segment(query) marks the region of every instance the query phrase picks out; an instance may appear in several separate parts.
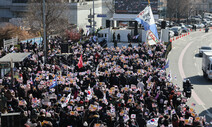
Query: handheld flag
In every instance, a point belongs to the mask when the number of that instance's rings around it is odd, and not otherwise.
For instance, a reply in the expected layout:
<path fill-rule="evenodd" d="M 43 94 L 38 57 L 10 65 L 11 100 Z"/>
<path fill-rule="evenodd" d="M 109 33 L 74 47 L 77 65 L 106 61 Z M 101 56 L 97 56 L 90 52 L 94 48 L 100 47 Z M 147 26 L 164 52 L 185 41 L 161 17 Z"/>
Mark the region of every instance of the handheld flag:
<path fill-rule="evenodd" d="M 57 77 L 55 75 L 55 77 L 52 84 L 49 88 L 50 89 L 55 87 L 56 85 L 57 87 Z"/>
<path fill-rule="evenodd" d="M 151 7 L 149 6 L 147 6 L 144 10 L 140 12 L 135 20 L 137 21 L 144 26 L 145 31 L 151 30 L 150 31 L 157 37 L 155 38 L 159 39 L 158 36 L 157 28 L 155 23 Z"/>
<path fill-rule="evenodd" d="M 68 103 L 70 99 L 71 95 L 70 93 L 66 98 L 64 103 L 61 104 L 62 108 L 67 106 Z"/>
<path fill-rule="evenodd" d="M 169 68 L 169 59 L 166 64 L 163 68 L 164 70 L 168 68 Z"/>
<path fill-rule="evenodd" d="M 87 97 L 89 101 L 92 97 L 93 91 L 90 87 L 90 84 L 87 91 Z"/>
<path fill-rule="evenodd" d="M 37 85 L 36 84 L 34 80 L 36 79 L 34 77 L 33 79 L 33 74 L 31 74 L 31 76 L 30 81 L 33 86 Z"/>
<path fill-rule="evenodd" d="M 78 64 L 77 64 L 79 69 L 83 67 L 83 62 L 82 55 L 81 55 L 79 60 Z"/>
<path fill-rule="evenodd" d="M 167 77 L 168 81 L 171 82 L 172 78 L 171 71 L 170 71 Z"/>

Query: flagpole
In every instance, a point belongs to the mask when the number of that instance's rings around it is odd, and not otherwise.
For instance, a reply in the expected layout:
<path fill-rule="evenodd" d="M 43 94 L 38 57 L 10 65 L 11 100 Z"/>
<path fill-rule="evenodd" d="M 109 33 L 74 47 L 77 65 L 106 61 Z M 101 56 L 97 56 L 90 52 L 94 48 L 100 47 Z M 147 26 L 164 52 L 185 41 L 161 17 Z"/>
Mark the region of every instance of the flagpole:
<path fill-rule="evenodd" d="M 148 32 L 146 32 L 146 40 L 149 46 L 148 34 Z M 148 0 L 148 6 L 150 6 L 150 0 Z"/>
<path fill-rule="evenodd" d="M 57 89 L 57 95 L 59 95 L 58 86 L 59 85 L 57 81 L 57 77 L 56 77 Z M 61 75 L 60 73 L 60 77 L 61 79 Z"/>

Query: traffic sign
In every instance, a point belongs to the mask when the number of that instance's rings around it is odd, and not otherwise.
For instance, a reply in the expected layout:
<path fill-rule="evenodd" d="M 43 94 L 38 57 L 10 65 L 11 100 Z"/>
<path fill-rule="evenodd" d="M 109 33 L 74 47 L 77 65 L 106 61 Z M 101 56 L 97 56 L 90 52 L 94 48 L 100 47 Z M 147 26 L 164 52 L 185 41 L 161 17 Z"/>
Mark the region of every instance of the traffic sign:
<path fill-rule="evenodd" d="M 105 14 L 97 14 L 97 17 L 107 17 L 107 15 Z"/>
<path fill-rule="evenodd" d="M 86 28 L 91 28 L 91 26 L 90 25 L 86 25 Z"/>
<path fill-rule="evenodd" d="M 88 18 L 94 18 L 94 16 L 92 15 L 88 15 Z"/>

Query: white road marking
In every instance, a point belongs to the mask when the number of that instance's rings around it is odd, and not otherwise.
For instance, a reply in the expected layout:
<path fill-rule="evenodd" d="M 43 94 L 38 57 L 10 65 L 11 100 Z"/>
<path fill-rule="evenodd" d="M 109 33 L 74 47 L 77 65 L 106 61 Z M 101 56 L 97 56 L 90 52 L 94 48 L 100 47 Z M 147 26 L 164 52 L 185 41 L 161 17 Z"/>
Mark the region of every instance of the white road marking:
<path fill-rule="evenodd" d="M 197 67 L 197 65 L 198 64 L 194 63 L 195 67 Z"/>
<path fill-rule="evenodd" d="M 212 89 L 211 88 L 207 88 L 211 91 L 212 93 Z"/>
<path fill-rule="evenodd" d="M 202 104 L 203 109 L 207 112 L 207 114 L 211 119 L 212 117 L 212 113 L 210 113 L 210 111 L 203 105 Z"/>
<path fill-rule="evenodd" d="M 186 76 L 184 72 L 183 65 L 183 60 L 185 53 L 189 47 L 193 42 L 193 41 L 189 43 L 189 45 L 188 43 L 181 53 L 179 59 L 178 63 L 178 67 L 180 74 L 180 75 L 182 79 L 186 78 Z M 198 96 L 194 90 L 192 90 L 193 94 L 193 97 L 198 104 L 201 105 L 205 105 L 202 101 Z"/>
<path fill-rule="evenodd" d="M 184 72 L 183 65 L 183 58 L 186 51 L 193 42 L 190 42 L 190 43 L 186 45 L 186 46 L 181 53 L 180 58 L 179 56 L 178 67 L 180 74 L 181 78 L 184 79 L 186 77 Z M 207 114 L 211 119 L 212 117 L 212 113 L 203 105 L 205 105 L 202 101 L 198 96 L 194 90 L 192 90 L 193 94 L 193 97 L 197 103 L 203 107 L 203 109 L 207 112 L 206 116 Z M 195 52 L 198 51 L 197 49 Z M 208 35 L 203 35 L 206 36 Z M 211 91 L 212 93 L 212 88 Z M 200 76 L 200 73 L 199 74 Z"/>

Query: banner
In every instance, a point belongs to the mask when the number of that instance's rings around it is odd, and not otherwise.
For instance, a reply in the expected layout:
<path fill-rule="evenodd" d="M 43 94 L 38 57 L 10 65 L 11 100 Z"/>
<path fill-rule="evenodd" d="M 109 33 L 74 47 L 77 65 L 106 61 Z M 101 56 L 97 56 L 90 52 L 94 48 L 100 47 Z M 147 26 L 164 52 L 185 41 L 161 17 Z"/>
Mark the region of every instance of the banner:
<path fill-rule="evenodd" d="M 159 41 L 153 33 L 149 30 L 147 32 L 147 39 L 145 40 L 147 40 L 149 45 L 154 45 L 158 43 L 159 43 Z"/>

